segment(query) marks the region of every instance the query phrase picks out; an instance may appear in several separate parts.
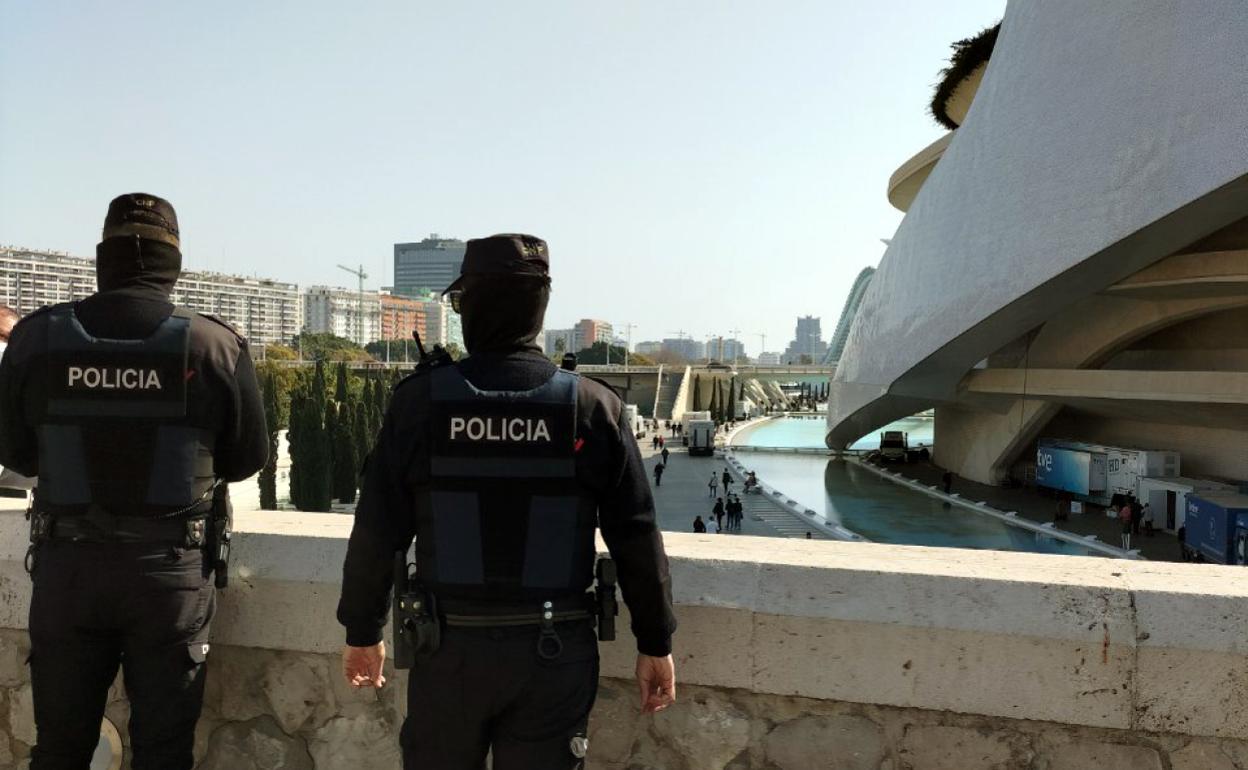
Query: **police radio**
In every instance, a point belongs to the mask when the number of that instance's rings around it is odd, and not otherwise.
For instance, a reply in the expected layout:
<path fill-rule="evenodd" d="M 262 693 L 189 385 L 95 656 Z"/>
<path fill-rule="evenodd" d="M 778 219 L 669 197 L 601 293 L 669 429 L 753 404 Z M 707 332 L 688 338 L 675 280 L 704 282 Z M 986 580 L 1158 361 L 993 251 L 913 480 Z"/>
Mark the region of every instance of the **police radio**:
<path fill-rule="evenodd" d="M 451 356 L 441 344 L 434 344 L 432 352 L 426 351 L 418 332 L 414 329 L 412 334 L 420 359 L 417 365 L 417 369 L 433 368 L 444 365 L 453 363 Z"/>

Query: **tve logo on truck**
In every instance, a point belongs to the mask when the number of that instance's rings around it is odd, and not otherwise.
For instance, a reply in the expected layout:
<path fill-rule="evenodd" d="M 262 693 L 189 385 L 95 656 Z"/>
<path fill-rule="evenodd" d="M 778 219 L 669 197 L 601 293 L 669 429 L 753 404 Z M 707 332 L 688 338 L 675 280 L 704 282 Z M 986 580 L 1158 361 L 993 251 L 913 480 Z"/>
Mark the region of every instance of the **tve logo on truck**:
<path fill-rule="evenodd" d="M 1191 494 L 1187 495 L 1187 507 L 1185 525 L 1185 555 L 1193 560 L 1233 565 L 1248 565 L 1248 495 L 1230 493 L 1222 494 L 1210 493 L 1203 496 Z"/>

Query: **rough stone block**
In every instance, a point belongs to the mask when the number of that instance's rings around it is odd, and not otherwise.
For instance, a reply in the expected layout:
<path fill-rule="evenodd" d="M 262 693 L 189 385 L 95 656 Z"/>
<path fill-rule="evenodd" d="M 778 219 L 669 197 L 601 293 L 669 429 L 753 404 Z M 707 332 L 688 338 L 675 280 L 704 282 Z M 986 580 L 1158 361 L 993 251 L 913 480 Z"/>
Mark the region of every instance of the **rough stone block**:
<path fill-rule="evenodd" d="M 1078 740 L 1071 743 L 1059 746 L 1047 757 L 1047 762 L 1040 767 L 1045 770 L 1163 770 L 1164 766 L 1161 756 L 1154 748 L 1133 745 L 1105 743 L 1087 740 Z"/>
<path fill-rule="evenodd" d="M 590 718 L 589 731 L 590 756 L 595 765 L 601 762 L 627 762 L 638 736 L 640 717 L 635 694 L 624 687 L 605 682 L 600 685 L 595 706 Z"/>
<path fill-rule="evenodd" d="M 332 719 L 315 732 L 308 748 L 317 768 L 349 768 L 353 770 L 391 770 L 401 765 L 401 755 L 396 737 L 397 730 L 387 719 L 363 715 L 355 718 L 338 718 Z"/>
<path fill-rule="evenodd" d="M 745 750 L 749 742 L 751 725 L 749 716 L 734 705 L 724 696 L 713 691 L 699 690 L 692 700 L 686 699 L 683 705 L 669 709 L 654 716 L 652 728 L 656 741 L 688 761 L 690 768 L 722 768 Z"/>
<path fill-rule="evenodd" d="M 781 770 L 878 770 L 886 753 L 883 730 L 868 718 L 854 715 L 808 716 L 788 721 L 776 727 L 766 738 L 764 744 L 767 759 Z"/>
<path fill-rule="evenodd" d="M 269 709 L 285 733 L 293 734 L 308 724 L 312 730 L 318 728 L 336 714 L 329 678 L 338 671 L 330 672 L 327 656 L 317 656 L 290 653 L 278 656 L 266 670 L 261 688 L 266 698 Z"/>
<path fill-rule="evenodd" d="M 210 738 L 206 756 L 198 770 L 313 770 L 314 765 L 302 740 L 285 734 L 274 720 L 267 715 L 252 720 L 227 724 L 217 729 Z M 326 768 L 332 765 L 319 765 Z"/>
<path fill-rule="evenodd" d="M 900 766 L 904 770 L 1011 770 L 1030 766 L 1034 753 L 1022 736 L 1002 728 L 985 728 L 977 729 L 955 726 L 926 725 L 907 727 L 901 746 Z"/>
<path fill-rule="evenodd" d="M 1181 749 L 1170 754 L 1170 764 L 1171 770 L 1239 770 L 1239 766 L 1214 742 L 1196 741 Z"/>
<path fill-rule="evenodd" d="M 28 638 L 25 633 L 9 631 L 2 631 L 0 635 L 0 687 L 16 687 L 29 680 L 29 675 L 26 662 L 29 652 Z"/>
<path fill-rule="evenodd" d="M 31 686 L 26 684 L 10 693 L 8 715 L 9 733 L 15 739 L 29 745 L 34 745 L 36 738 L 36 732 L 33 714 L 33 695 Z"/>

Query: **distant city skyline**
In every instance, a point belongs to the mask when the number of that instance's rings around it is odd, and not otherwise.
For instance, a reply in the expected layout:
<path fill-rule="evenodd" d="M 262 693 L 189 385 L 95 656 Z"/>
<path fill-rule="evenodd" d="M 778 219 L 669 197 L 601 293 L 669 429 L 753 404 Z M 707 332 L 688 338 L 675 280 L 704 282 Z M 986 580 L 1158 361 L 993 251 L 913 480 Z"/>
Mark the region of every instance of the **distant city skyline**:
<path fill-rule="evenodd" d="M 1005 6 L 1001 0 L 968 0 L 931 15 L 894 4 L 711 2 L 601 6 L 557 0 L 537 13 L 524 6 L 378 1 L 346 7 L 318 0 L 293 8 L 228 2 L 207 8 L 138 0 L 122 8 L 88 3 L 69 15 L 50 4 L 3 4 L 0 13 L 0 243 L 91 258 L 109 199 L 138 189 L 167 197 L 179 210 L 186 269 L 268 277 L 297 284 L 354 287 L 335 265 L 364 265 L 370 289 L 393 285 L 394 244 L 420 241 L 430 233 L 464 239 L 500 232 L 530 231 L 551 243 L 553 291 L 546 327 L 565 328 L 585 317 L 633 326 L 632 340 L 736 335 L 757 356 L 763 334 L 771 351 L 784 347 L 798 314 L 835 319 L 860 269 L 876 264 L 901 217 L 884 198 L 889 175 L 916 151 L 944 132 L 925 112 L 938 71 L 948 63 L 949 44 L 997 21 Z M 117 46 L 118 39 L 144 39 L 144 47 Z"/>

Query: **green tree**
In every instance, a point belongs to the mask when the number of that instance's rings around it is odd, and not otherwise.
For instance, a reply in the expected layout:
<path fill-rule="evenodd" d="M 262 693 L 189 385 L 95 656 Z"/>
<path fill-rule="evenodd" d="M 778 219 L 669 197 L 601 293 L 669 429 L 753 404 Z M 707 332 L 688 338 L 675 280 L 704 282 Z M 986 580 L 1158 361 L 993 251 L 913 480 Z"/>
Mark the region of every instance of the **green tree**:
<path fill-rule="evenodd" d="M 340 362 L 336 368 L 336 379 L 334 400 L 340 404 L 344 403 L 348 400 L 349 390 L 349 373 L 345 362 Z"/>
<path fill-rule="evenodd" d="M 291 499 L 297 509 L 304 511 L 328 511 L 332 508 L 333 480 L 332 444 L 325 422 L 328 403 L 323 363 L 318 361 L 314 374 L 307 388 L 293 398 L 289 438 L 291 446 Z"/>
<path fill-rule="evenodd" d="M 695 373 L 693 383 L 693 406 L 692 411 L 703 411 L 702 404 L 700 374 Z"/>
<path fill-rule="evenodd" d="M 369 433 L 367 421 L 367 402 L 361 398 L 354 405 L 352 412 L 352 436 L 356 449 L 356 455 L 358 463 L 357 473 L 362 472 L 364 461 L 372 450 L 372 434 Z"/>
<path fill-rule="evenodd" d="M 371 360 L 371 356 L 361 347 L 350 340 L 328 333 L 311 333 L 303 332 L 295 339 L 293 347 L 301 352 L 304 360 L 355 361 L 366 361 Z"/>
<path fill-rule="evenodd" d="M 622 365 L 626 352 L 622 346 L 610 345 L 604 341 L 595 342 L 591 347 L 576 352 L 578 364 L 600 365 L 610 363 Z"/>
<path fill-rule="evenodd" d="M 720 407 L 720 391 L 718 379 L 711 377 L 712 394 L 710 408 L 711 418 L 718 423 L 722 421 L 722 413 Z"/>
<path fill-rule="evenodd" d="M 279 442 L 279 420 L 280 414 L 278 394 L 278 380 L 271 372 L 263 381 L 263 401 L 266 427 L 268 432 L 269 444 L 268 458 L 258 477 L 261 510 L 277 510 L 276 476 Z"/>
<path fill-rule="evenodd" d="M 350 402 L 345 401 L 331 408 L 327 414 L 327 422 L 330 414 L 336 413 L 331 434 L 333 454 L 334 497 L 343 503 L 352 503 L 355 499 L 357 488 L 357 475 L 358 463 L 356 446 L 353 435 L 353 416 Z"/>
<path fill-rule="evenodd" d="M 736 379 L 734 376 L 728 385 L 728 398 L 726 410 L 727 414 L 726 418 L 728 422 L 736 419 L 736 405 L 737 401 L 736 394 L 737 390 L 736 385 Z"/>

